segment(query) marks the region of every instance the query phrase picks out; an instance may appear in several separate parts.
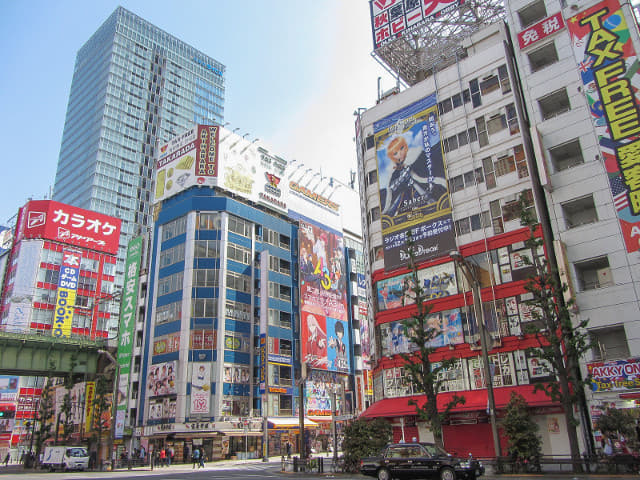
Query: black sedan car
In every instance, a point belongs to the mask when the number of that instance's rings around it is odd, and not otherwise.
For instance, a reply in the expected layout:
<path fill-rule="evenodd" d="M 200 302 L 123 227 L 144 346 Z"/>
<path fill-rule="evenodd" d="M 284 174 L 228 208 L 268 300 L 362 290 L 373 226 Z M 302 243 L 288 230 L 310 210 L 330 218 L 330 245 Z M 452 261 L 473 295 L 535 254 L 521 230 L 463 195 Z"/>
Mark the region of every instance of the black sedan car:
<path fill-rule="evenodd" d="M 484 468 L 480 462 L 470 457 L 466 459 L 455 458 L 434 444 L 430 443 L 400 443 L 387 445 L 382 451 L 379 456 L 363 458 L 360 465 L 360 472 L 365 475 L 376 477 L 380 480 L 403 479 L 421 479 L 434 478 L 445 480 L 465 479 L 472 480 L 484 474 Z"/>

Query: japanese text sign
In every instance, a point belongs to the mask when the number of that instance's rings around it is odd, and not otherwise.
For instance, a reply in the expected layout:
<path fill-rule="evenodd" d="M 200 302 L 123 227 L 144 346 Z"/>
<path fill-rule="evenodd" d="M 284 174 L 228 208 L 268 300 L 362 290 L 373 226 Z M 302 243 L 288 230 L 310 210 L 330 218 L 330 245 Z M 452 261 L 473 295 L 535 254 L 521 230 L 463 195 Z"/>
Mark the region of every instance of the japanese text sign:
<path fill-rule="evenodd" d="M 637 66 L 639 61 L 624 14 L 617 0 L 606 0 L 571 17 L 567 23 L 578 68 L 600 146 L 614 203 L 628 253 L 640 250 L 640 96 L 638 92 L 640 85 L 640 77 Z"/>
<path fill-rule="evenodd" d="M 64 249 L 62 262 L 59 273 L 59 277 L 52 329 L 52 336 L 57 337 L 70 337 L 72 326 L 72 322 L 75 306 L 76 293 L 78 286 L 80 261 L 81 257 L 79 253 L 68 249 Z"/>
<path fill-rule="evenodd" d="M 17 239 L 43 238 L 116 255 L 118 250 L 121 226 L 121 220 L 117 218 L 50 200 L 35 200 L 27 203 L 22 209 L 21 224 L 17 235 Z"/>
<path fill-rule="evenodd" d="M 560 12 L 559 12 L 554 15 L 546 18 L 522 31 L 518 33 L 518 42 L 521 49 L 532 45 L 554 33 L 563 29 L 565 26 L 563 18 Z"/>

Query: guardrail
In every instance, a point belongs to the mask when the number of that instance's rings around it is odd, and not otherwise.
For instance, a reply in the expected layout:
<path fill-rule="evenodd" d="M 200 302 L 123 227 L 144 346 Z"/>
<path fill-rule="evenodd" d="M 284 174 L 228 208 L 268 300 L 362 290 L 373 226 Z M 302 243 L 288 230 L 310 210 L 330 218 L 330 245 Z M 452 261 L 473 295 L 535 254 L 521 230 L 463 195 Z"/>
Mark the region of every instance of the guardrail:
<path fill-rule="evenodd" d="M 343 472 L 343 465 L 341 459 L 338 459 L 335 463 L 333 457 L 325 457 L 319 456 L 302 459 L 296 456 L 292 457 L 286 457 L 282 456 L 281 461 L 281 472 L 306 473 L 336 473 Z"/>
<path fill-rule="evenodd" d="M 628 454 L 604 456 L 599 455 L 589 456 L 582 456 L 580 460 L 575 462 L 570 456 L 542 456 L 534 458 L 515 460 L 510 457 L 490 458 L 480 458 L 484 465 L 492 469 L 496 473 L 514 474 L 521 473 L 569 473 L 577 471 L 574 467 L 578 467 L 583 473 L 621 474 L 628 473 L 640 473 L 640 456 Z"/>

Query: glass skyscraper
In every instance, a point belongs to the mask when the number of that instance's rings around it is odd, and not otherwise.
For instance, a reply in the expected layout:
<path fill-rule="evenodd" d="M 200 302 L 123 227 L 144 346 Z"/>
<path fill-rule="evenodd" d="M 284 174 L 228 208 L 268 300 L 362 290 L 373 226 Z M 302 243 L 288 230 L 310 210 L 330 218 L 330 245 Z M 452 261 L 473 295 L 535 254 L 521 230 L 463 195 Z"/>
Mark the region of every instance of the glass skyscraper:
<path fill-rule="evenodd" d="M 152 222 L 152 188 L 155 149 L 158 142 L 163 143 L 195 124 L 223 123 L 225 84 L 225 66 L 208 56 L 123 8 L 119 6 L 78 52 L 72 82 L 54 188 L 54 200 L 115 216 L 123 220 L 118 260 L 124 259 L 127 244 L 132 237 Z M 116 283 L 122 278 L 123 261 L 119 261 Z"/>

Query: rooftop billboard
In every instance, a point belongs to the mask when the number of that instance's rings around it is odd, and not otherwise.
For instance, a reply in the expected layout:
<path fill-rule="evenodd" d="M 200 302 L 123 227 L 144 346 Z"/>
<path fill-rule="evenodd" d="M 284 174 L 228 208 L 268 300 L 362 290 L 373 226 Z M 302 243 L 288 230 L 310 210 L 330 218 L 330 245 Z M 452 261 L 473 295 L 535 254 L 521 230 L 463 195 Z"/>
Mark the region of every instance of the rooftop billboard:
<path fill-rule="evenodd" d="M 121 226 L 121 220 L 117 218 L 50 200 L 35 200 L 27 203 L 21 210 L 16 235 L 16 240 L 40 238 L 52 240 L 80 247 L 104 252 L 115 255 L 118 250 Z"/>
<path fill-rule="evenodd" d="M 405 31 L 435 19 L 458 8 L 465 3 L 465 0 L 370 0 L 370 8 L 372 29 L 374 45 L 374 50 L 402 36 Z"/>

